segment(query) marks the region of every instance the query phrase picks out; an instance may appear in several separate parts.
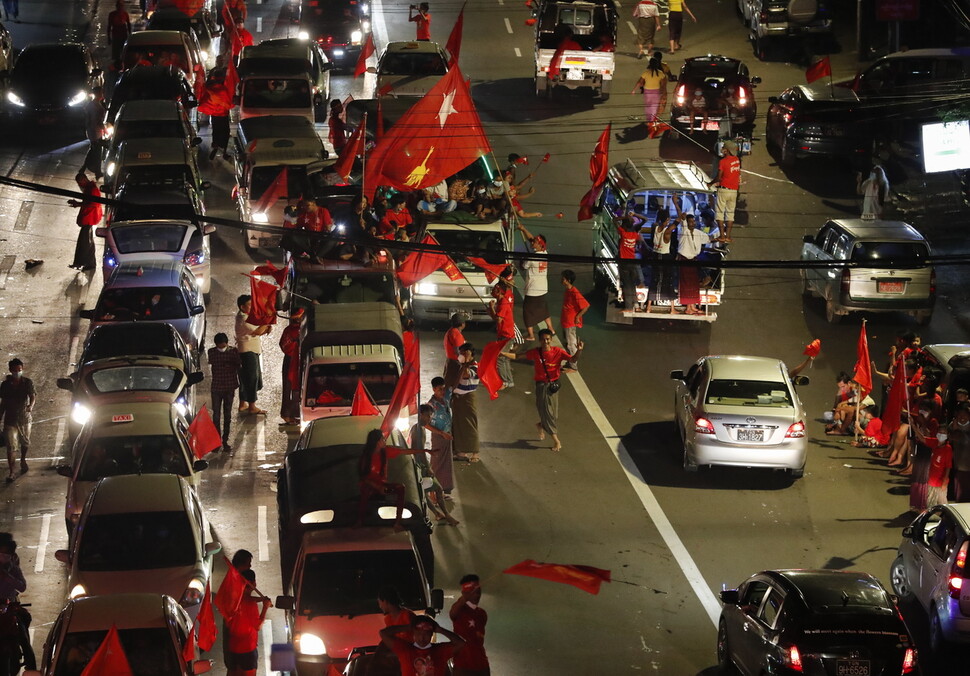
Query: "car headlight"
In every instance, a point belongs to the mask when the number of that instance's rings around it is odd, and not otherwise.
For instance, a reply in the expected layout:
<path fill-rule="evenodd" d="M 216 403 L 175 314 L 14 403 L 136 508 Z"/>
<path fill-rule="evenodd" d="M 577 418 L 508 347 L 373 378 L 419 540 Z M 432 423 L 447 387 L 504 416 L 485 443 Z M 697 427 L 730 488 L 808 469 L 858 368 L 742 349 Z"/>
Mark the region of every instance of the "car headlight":
<path fill-rule="evenodd" d="M 326 646 L 322 639 L 310 633 L 303 633 L 299 635 L 297 640 L 299 653 L 306 655 L 326 655 Z"/>
<path fill-rule="evenodd" d="M 205 50 L 201 50 L 200 53 L 201 60 L 204 61 L 208 59 L 208 54 Z"/>
<path fill-rule="evenodd" d="M 107 140 L 113 137 L 114 131 L 113 124 L 108 124 L 104 125 L 102 136 L 103 139 Z"/>
<path fill-rule="evenodd" d="M 309 40 L 309 33 L 306 31 L 300 31 L 298 34 L 299 39 L 304 41 Z"/>
<path fill-rule="evenodd" d="M 80 91 L 73 96 L 68 102 L 68 106 L 75 107 L 83 103 L 88 100 L 88 93 L 84 91 Z"/>
<path fill-rule="evenodd" d="M 369 32 L 371 28 L 371 25 L 369 21 L 363 21 L 362 23 L 362 27 L 364 31 L 365 32 Z"/>
<path fill-rule="evenodd" d="M 268 216 L 264 212 L 253 213 L 252 218 L 253 222 L 258 223 L 268 223 Z"/>
<path fill-rule="evenodd" d="M 85 588 L 82 584 L 76 584 L 72 589 L 69 595 L 69 599 L 74 599 L 80 597 L 88 595 Z"/>
<path fill-rule="evenodd" d="M 71 416 L 72 421 L 80 425 L 84 425 L 90 420 L 92 413 L 91 409 L 79 402 L 75 402 L 72 409 Z"/>
<path fill-rule="evenodd" d="M 13 92 L 8 90 L 6 97 L 9 102 L 15 105 L 20 107 L 24 107 L 25 103 L 22 98 Z"/>
<path fill-rule="evenodd" d="M 112 177 L 116 171 L 117 167 L 116 163 L 112 161 L 107 166 L 105 172 L 107 176 Z"/>
<path fill-rule="evenodd" d="M 351 33 L 351 42 L 356 43 L 360 42 L 362 38 L 362 31 L 356 30 Z"/>
<path fill-rule="evenodd" d="M 180 601 L 180 605 L 187 606 L 197 605 L 201 603 L 205 590 L 205 586 L 202 580 L 194 578 L 185 590 Z"/>
<path fill-rule="evenodd" d="M 365 15 L 369 15 L 370 9 L 369 3 L 360 3 L 360 10 L 361 14 Z M 367 26 L 365 22 L 365 24 L 365 29 Z"/>
<path fill-rule="evenodd" d="M 175 401 L 173 405 L 177 412 L 182 416 L 186 416 L 188 412 L 188 408 L 186 404 L 183 400 L 180 399 Z"/>
<path fill-rule="evenodd" d="M 438 294 L 438 289 L 436 284 L 427 282 L 423 282 L 416 284 L 415 291 L 417 295 L 427 295 L 434 296 Z"/>
<path fill-rule="evenodd" d="M 111 255 L 106 255 L 104 258 L 104 266 L 111 268 L 116 267 L 118 264 L 117 260 Z"/>

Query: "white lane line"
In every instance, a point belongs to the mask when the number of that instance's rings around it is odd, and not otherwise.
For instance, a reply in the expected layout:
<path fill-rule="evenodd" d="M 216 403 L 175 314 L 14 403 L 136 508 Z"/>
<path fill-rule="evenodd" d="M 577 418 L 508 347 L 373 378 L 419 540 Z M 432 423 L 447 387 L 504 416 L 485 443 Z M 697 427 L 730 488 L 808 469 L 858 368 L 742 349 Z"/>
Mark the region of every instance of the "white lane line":
<path fill-rule="evenodd" d="M 34 569 L 34 573 L 43 573 L 47 548 L 48 544 L 51 518 L 51 514 L 44 514 L 42 520 Z"/>
<path fill-rule="evenodd" d="M 262 32 L 262 21 L 263 21 L 262 17 L 257 17 L 256 20 L 256 32 Z"/>
<path fill-rule="evenodd" d="M 505 17 L 504 20 L 505 25 L 508 33 L 512 35 L 513 31 L 509 18 Z"/>
<path fill-rule="evenodd" d="M 372 31 L 374 34 L 374 39 L 375 47 L 379 49 L 389 41 L 386 23 L 384 17 L 383 4 L 381 0 L 373 0 L 372 5 L 371 19 L 372 23 Z"/>
<path fill-rule="evenodd" d="M 263 649 L 264 673 L 268 676 L 273 673 L 271 669 L 271 650 L 273 642 L 272 625 L 272 620 L 266 619 L 263 624 L 261 630 Z"/>
<path fill-rule="evenodd" d="M 60 453 L 64 439 L 67 425 L 66 418 L 62 417 L 58 422 L 54 445 L 53 449 L 55 453 Z M 51 457 L 52 463 L 52 467 L 55 465 L 60 456 Z"/>
<path fill-rule="evenodd" d="M 514 51 L 516 57 L 520 57 L 521 59 L 522 54 L 519 48 L 515 46 Z"/>
<path fill-rule="evenodd" d="M 637 31 L 635 25 L 630 21 L 626 21 L 626 23 L 630 29 L 631 33 L 636 34 Z"/>
<path fill-rule="evenodd" d="M 269 561 L 268 542 L 267 513 L 267 507 L 264 505 L 258 505 L 257 531 L 258 551 L 258 561 Z"/>
<path fill-rule="evenodd" d="M 77 350 L 80 343 L 80 335 L 72 336 L 70 345 L 68 358 L 69 360 L 69 365 L 75 365 L 77 358 Z"/>
<path fill-rule="evenodd" d="M 501 6 L 504 6 L 504 0 L 498 0 L 498 4 Z"/>
<path fill-rule="evenodd" d="M 616 458 L 650 518 L 680 567 L 715 627 L 718 622 L 721 608 L 719 602 L 702 576 L 700 571 L 673 527 L 665 513 L 617 434 L 593 396 L 580 373 L 574 373 L 569 376 L 570 382 L 574 385 L 576 393 Z"/>
<path fill-rule="evenodd" d="M 256 452 L 257 460 L 261 462 L 265 461 L 266 457 L 265 444 L 265 426 L 264 421 L 260 420 L 257 424 Z"/>

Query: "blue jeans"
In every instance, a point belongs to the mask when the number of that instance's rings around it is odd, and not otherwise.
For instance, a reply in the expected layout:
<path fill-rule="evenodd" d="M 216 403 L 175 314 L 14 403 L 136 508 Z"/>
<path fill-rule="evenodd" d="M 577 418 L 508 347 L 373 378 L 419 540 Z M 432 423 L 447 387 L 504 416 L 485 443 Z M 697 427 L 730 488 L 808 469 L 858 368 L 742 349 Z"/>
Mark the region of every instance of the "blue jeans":
<path fill-rule="evenodd" d="M 3 7 L 7 18 L 18 18 L 19 14 L 19 0 L 3 0 Z"/>

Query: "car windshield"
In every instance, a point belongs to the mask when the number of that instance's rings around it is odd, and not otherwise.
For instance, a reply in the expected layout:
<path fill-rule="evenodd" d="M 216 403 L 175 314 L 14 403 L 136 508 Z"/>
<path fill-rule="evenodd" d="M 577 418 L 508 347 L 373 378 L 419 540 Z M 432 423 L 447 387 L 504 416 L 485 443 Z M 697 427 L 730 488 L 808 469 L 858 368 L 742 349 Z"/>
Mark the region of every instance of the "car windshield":
<path fill-rule="evenodd" d="M 897 265 L 902 263 L 923 264 L 928 255 L 928 251 L 925 245 L 919 242 L 869 242 L 857 242 L 853 248 L 851 257 L 853 261 L 868 262 L 891 262 Z"/>
<path fill-rule="evenodd" d="M 366 551 L 314 553 L 306 557 L 299 591 L 298 614 L 308 619 L 322 615 L 353 616 L 380 613 L 376 600 L 377 591 L 389 585 L 399 592 L 405 607 L 422 610 L 426 605 L 421 578 L 414 553 L 409 550 Z"/>
<path fill-rule="evenodd" d="M 88 382 L 94 391 L 101 394 L 125 391 L 153 391 L 174 393 L 182 378 L 182 374 L 179 370 L 168 367 L 158 366 L 123 366 L 99 369 L 90 374 Z"/>
<path fill-rule="evenodd" d="M 309 108 L 311 104 L 311 94 L 308 80 L 304 78 L 287 79 L 283 78 L 270 79 L 256 78 L 251 78 L 244 81 L 242 87 L 242 106 L 248 108 L 286 109 L 291 108 Z"/>
<path fill-rule="evenodd" d="M 143 435 L 133 436 L 97 437 L 90 440 L 84 450 L 77 476 L 78 481 L 95 481 L 108 476 L 143 474 L 176 474 L 180 476 L 190 476 L 184 452 L 177 437 L 170 435 Z M 116 425 L 130 423 L 107 423 Z"/>
<path fill-rule="evenodd" d="M 124 176 L 119 182 L 120 186 L 138 185 L 143 186 L 169 186 L 176 185 L 181 186 L 193 184 L 191 170 L 185 165 L 157 165 L 126 168 Z"/>
<path fill-rule="evenodd" d="M 272 165 L 274 166 L 256 166 L 252 171 L 250 194 L 253 198 L 258 200 L 270 187 L 279 176 L 284 166 Z M 290 165 L 286 167 L 287 171 L 288 195 L 298 195 L 307 194 L 309 186 L 305 166 Z"/>
<path fill-rule="evenodd" d="M 114 132 L 114 142 L 119 143 L 126 140 L 149 138 L 185 138 L 185 130 L 179 120 L 122 120 L 117 123 Z"/>
<path fill-rule="evenodd" d="M 185 319 L 189 317 L 188 307 L 180 289 L 176 287 L 118 287 L 103 289 L 95 315 L 98 321 L 124 321 L 132 319 L 153 320 L 170 320 Z"/>
<path fill-rule="evenodd" d="M 396 364 L 383 362 L 358 362 L 360 363 L 315 364 L 311 366 L 308 374 L 306 406 L 351 406 L 358 383 L 362 381 L 368 391 L 378 405 L 387 405 L 390 401 L 399 377 Z"/>
<path fill-rule="evenodd" d="M 385 55 L 380 64 L 379 75 L 402 76 L 414 75 L 423 76 L 444 75 L 447 71 L 446 64 L 439 54 L 423 52 L 408 53 L 404 52 L 393 52 Z"/>
<path fill-rule="evenodd" d="M 185 511 L 166 512 L 139 512 L 116 514 L 90 515 L 83 524 L 83 531 L 78 531 L 79 542 L 77 558 L 78 570 L 86 572 L 99 572 L 145 570 L 191 566 L 196 565 L 197 549 L 188 515 Z"/>
<path fill-rule="evenodd" d="M 14 69 L 18 79 L 31 80 L 35 78 L 48 81 L 52 79 L 63 81 L 78 81 L 83 79 L 87 74 L 84 62 L 78 49 L 65 46 L 50 46 L 40 49 L 25 49 L 18 58 Z"/>
<path fill-rule="evenodd" d="M 493 231 L 485 232 L 470 230 L 441 230 L 433 229 L 432 234 L 443 247 L 453 247 L 459 250 L 476 249 L 483 250 L 485 254 L 480 254 L 488 263 L 499 264 L 506 262 L 503 242 L 500 233 Z M 455 260 L 458 267 L 463 272 L 476 271 L 480 269 L 455 253 Z"/>
<path fill-rule="evenodd" d="M 392 273 L 358 273 L 343 272 L 317 275 L 299 275 L 294 286 L 295 302 L 298 307 L 305 307 L 314 302 L 322 304 L 338 303 L 384 302 L 395 304 L 395 285 Z"/>
<path fill-rule="evenodd" d="M 353 27 L 359 25 L 357 1 L 349 0 L 337 0 L 332 2 L 323 2 L 323 1 L 304 3 L 300 19 L 302 26 L 320 31 L 339 29 L 349 30 Z M 334 32 L 334 37 L 344 37 L 340 31 Z"/>
<path fill-rule="evenodd" d="M 132 671 L 133 676 L 160 676 L 164 674 L 181 674 L 179 660 L 171 634 L 167 627 L 153 628 L 125 629 L 118 630 L 119 638 Z M 67 634 L 57 650 L 57 664 L 52 676 L 79 676 L 101 644 L 108 630 L 73 632 Z"/>
<path fill-rule="evenodd" d="M 184 47 L 179 45 L 129 45 L 125 47 L 123 66 L 125 70 L 141 65 L 174 66 L 187 72 L 189 61 Z"/>
<path fill-rule="evenodd" d="M 792 402 L 787 385 L 783 382 L 775 381 L 727 380 L 713 380 L 708 387 L 706 398 L 706 404 L 725 406 L 750 406 L 783 408 L 792 407 Z"/>
<path fill-rule="evenodd" d="M 176 253 L 181 251 L 188 225 L 146 224 L 144 225 L 133 225 L 115 228 L 110 230 L 118 250 L 122 254 L 153 252 Z"/>

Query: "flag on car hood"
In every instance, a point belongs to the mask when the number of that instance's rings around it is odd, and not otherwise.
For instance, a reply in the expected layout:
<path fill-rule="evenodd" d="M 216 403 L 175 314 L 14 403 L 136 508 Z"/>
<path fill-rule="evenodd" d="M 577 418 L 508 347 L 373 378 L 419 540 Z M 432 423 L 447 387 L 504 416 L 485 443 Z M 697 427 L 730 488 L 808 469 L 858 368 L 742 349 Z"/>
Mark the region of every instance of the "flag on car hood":
<path fill-rule="evenodd" d="M 352 404 L 350 416 L 369 416 L 380 415 L 381 413 L 374 400 L 362 380 L 358 380 Z"/>

